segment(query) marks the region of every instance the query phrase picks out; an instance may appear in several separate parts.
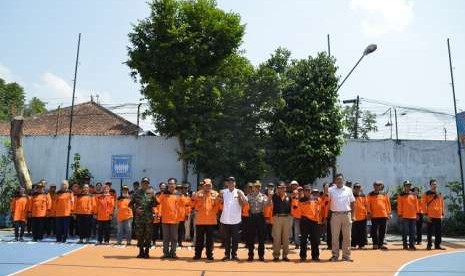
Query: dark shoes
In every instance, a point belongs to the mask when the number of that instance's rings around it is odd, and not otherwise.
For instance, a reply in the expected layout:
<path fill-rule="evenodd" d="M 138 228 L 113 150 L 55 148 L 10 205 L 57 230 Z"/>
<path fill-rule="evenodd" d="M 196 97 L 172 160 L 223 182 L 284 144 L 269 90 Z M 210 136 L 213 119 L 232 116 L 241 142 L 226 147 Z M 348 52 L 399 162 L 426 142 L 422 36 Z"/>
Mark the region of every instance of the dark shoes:
<path fill-rule="evenodd" d="M 226 261 L 230 260 L 230 257 L 226 256 L 222 258 L 222 261 Z"/>
<path fill-rule="evenodd" d="M 139 253 L 136 258 L 144 258 L 144 251 L 142 247 L 139 247 Z"/>
<path fill-rule="evenodd" d="M 193 260 L 200 260 L 201 258 L 201 257 L 196 255 L 196 256 L 193 257 Z"/>
<path fill-rule="evenodd" d="M 273 260 L 273 262 L 279 262 L 279 257 L 274 257 Z"/>
<path fill-rule="evenodd" d="M 383 245 L 379 247 L 379 249 L 383 250 L 387 250 L 389 249 L 385 246 Z"/>
<path fill-rule="evenodd" d="M 285 262 L 290 262 L 290 259 L 288 257 L 284 257 L 281 259 Z"/>
<path fill-rule="evenodd" d="M 435 246 L 435 250 L 445 250 L 447 249 L 440 246 Z"/>
<path fill-rule="evenodd" d="M 232 256 L 231 260 L 236 261 L 240 261 L 240 259 L 236 256 Z"/>
<path fill-rule="evenodd" d="M 333 256 L 328 260 L 331 262 L 337 262 L 338 260 L 338 258 Z"/>

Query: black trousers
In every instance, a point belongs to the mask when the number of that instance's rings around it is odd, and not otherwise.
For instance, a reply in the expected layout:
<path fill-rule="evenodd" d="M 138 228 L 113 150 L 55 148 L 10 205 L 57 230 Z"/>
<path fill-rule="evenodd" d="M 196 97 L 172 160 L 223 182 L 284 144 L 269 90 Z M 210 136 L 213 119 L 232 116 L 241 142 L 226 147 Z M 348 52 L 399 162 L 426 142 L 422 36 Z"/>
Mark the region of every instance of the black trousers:
<path fill-rule="evenodd" d="M 14 221 L 14 225 L 15 239 L 22 238 L 23 238 L 24 233 L 25 229 L 26 223 L 25 221 Z"/>
<path fill-rule="evenodd" d="M 434 231 L 435 239 L 434 243 L 435 247 L 439 247 L 442 241 L 442 224 L 441 226 L 442 220 L 439 218 L 432 218 L 430 223 L 429 221 L 427 224 L 427 236 L 428 246 L 432 246 L 432 236 Z"/>
<path fill-rule="evenodd" d="M 309 219 L 303 216 L 300 220 L 301 239 L 300 240 L 300 258 L 305 259 L 307 258 L 307 246 L 308 240 L 310 240 L 311 248 L 311 256 L 313 260 L 319 259 L 319 250 L 320 232 L 321 226 L 316 222 Z"/>
<path fill-rule="evenodd" d="M 80 239 L 88 239 L 91 237 L 92 223 L 93 219 L 93 215 L 89 214 L 90 215 L 82 214 L 77 214 L 76 217 L 78 224 L 78 234 Z"/>
<path fill-rule="evenodd" d="M 44 230 L 45 234 L 48 236 L 55 234 L 56 234 L 56 230 L 55 232 L 56 226 L 55 221 L 55 217 L 46 217 L 45 221 Z"/>
<path fill-rule="evenodd" d="M 383 246 L 386 230 L 387 218 L 372 218 L 371 221 L 372 222 L 371 229 L 371 234 L 373 245 L 380 246 L 378 247 Z"/>
<path fill-rule="evenodd" d="M 237 252 L 239 239 L 239 235 L 240 223 L 238 224 L 223 224 L 224 229 L 225 241 L 224 239 L 225 247 L 225 257 L 232 258 L 230 257 L 235 257 L 237 256 Z"/>
<path fill-rule="evenodd" d="M 44 239 L 43 238 L 43 236 L 45 221 L 48 218 L 44 217 L 32 217 L 31 220 L 31 224 L 33 239 L 35 241 Z"/>
<path fill-rule="evenodd" d="M 419 244 L 422 242 L 422 234 L 423 218 L 423 214 L 419 213 L 419 220 L 417 220 L 416 225 L 416 243 Z"/>
<path fill-rule="evenodd" d="M 72 217 L 71 216 L 69 227 L 69 234 L 70 236 L 74 236 L 78 234 L 78 223 L 76 218 Z"/>
<path fill-rule="evenodd" d="M 263 214 L 254 215 L 252 214 L 247 218 L 246 229 L 246 239 L 248 251 L 248 256 L 253 258 L 254 254 L 255 242 L 259 243 L 258 244 L 258 255 L 260 258 L 264 257 L 265 251 L 265 219 Z"/>
<path fill-rule="evenodd" d="M 69 228 L 70 222 L 71 217 L 69 216 L 65 217 L 56 217 L 55 226 L 56 224 L 56 242 L 66 242 L 68 235 Z"/>
<path fill-rule="evenodd" d="M 103 221 L 99 221 L 99 220 L 97 221 L 98 227 L 98 235 L 97 239 L 100 244 L 102 241 L 107 242 L 109 242 L 110 238 L 110 232 L 111 224 L 111 220 Z"/>
<path fill-rule="evenodd" d="M 367 220 L 365 219 L 366 220 L 357 221 L 353 221 L 352 225 L 351 238 L 351 246 L 354 247 L 358 246 L 361 248 L 365 246 L 366 245 L 367 237 Z"/>
<path fill-rule="evenodd" d="M 153 223 L 152 226 L 152 242 L 154 243 L 158 240 L 163 240 L 163 235 L 162 224 L 160 223 Z"/>
<path fill-rule="evenodd" d="M 214 233 L 214 231 L 216 227 L 216 225 L 196 225 L 195 228 L 196 239 L 195 242 L 195 255 L 196 257 L 200 257 L 204 247 L 205 245 L 206 250 L 206 254 L 207 258 L 209 257 L 213 257 Z"/>
<path fill-rule="evenodd" d="M 273 241 L 272 234 L 272 230 L 273 224 L 271 223 L 267 223 L 267 221 L 265 227 L 266 235 L 265 233 L 266 240 L 267 242 L 271 242 Z"/>
<path fill-rule="evenodd" d="M 247 239 L 248 237 L 247 232 L 248 228 L 247 224 L 248 224 L 249 217 L 245 217 L 243 216 L 241 217 L 240 230 L 240 239 L 242 242 L 247 243 Z"/>
<path fill-rule="evenodd" d="M 182 243 L 185 239 L 185 221 L 180 221 L 178 224 L 178 245 L 181 246 L 182 246 Z"/>

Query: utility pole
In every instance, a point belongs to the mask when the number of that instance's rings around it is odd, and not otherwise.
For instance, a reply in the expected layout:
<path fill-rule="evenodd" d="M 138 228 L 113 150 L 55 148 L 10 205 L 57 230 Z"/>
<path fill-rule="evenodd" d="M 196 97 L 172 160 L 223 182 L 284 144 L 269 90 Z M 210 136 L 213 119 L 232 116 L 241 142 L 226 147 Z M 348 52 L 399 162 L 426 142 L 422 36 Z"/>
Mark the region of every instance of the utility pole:
<path fill-rule="evenodd" d="M 355 121 L 355 125 L 354 138 L 357 139 L 358 139 L 358 128 L 359 112 L 359 105 L 360 99 L 359 101 L 359 97 L 357 94 L 356 102 L 356 106 Z"/>
<path fill-rule="evenodd" d="M 139 135 L 138 131 L 139 133 L 140 122 L 140 110 L 142 103 L 139 103 L 137 109 L 137 126 L 138 130 L 136 135 L 137 135 L 136 137 L 140 136 Z"/>
<path fill-rule="evenodd" d="M 399 140 L 398 135 L 398 126 L 397 115 L 397 111 L 395 107 L 394 106 L 394 110 L 395 124 L 396 138 L 396 142 L 400 141 Z"/>
<path fill-rule="evenodd" d="M 327 42 L 328 52 L 328 56 L 331 57 L 330 42 L 330 36 L 331 35 L 327 34 Z"/>
<path fill-rule="evenodd" d="M 462 199 L 464 213 L 465 211 L 465 188 L 464 181 L 463 166 L 462 162 L 461 145 L 459 137 L 460 137 L 459 133 L 459 129 L 457 119 L 457 109 L 455 92 L 455 88 L 453 72 L 451 53 L 450 46 L 449 37 L 447 40 L 448 51 L 451 80 L 452 92 L 453 96 L 454 108 L 454 112 L 456 120 L 457 141 L 460 172 L 461 177 L 462 193 L 463 201 Z"/>
<path fill-rule="evenodd" d="M 69 180 L 69 168 L 70 156 L 71 146 L 72 132 L 73 116 L 74 108 L 75 96 L 75 92 L 77 76 L 77 72 L 79 57 L 80 43 L 81 37 L 81 33 L 79 33 L 78 39 L 77 52 L 75 66 L 73 85 L 72 102 L 70 116 L 70 122 L 68 140 L 67 154 L 66 171 L 66 175 L 65 179 Z"/>

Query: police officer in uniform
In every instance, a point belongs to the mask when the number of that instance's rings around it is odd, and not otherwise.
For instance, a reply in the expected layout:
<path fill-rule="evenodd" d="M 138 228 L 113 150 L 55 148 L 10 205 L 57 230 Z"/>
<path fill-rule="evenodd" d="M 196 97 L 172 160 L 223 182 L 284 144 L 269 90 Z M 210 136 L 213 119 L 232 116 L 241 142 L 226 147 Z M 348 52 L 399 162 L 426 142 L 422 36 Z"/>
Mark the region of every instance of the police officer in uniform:
<path fill-rule="evenodd" d="M 258 255 L 260 261 L 264 261 L 265 245 L 265 226 L 264 209 L 268 202 L 268 197 L 260 192 L 261 186 L 260 181 L 256 181 L 253 185 L 252 192 L 247 195 L 247 199 L 249 204 L 249 215 L 247 223 L 247 232 L 248 261 L 253 261 L 255 240 L 257 240 L 258 244 Z"/>
<path fill-rule="evenodd" d="M 139 248 L 139 253 L 136 258 L 149 258 L 149 250 L 151 245 L 152 233 L 152 227 L 153 215 L 152 208 L 156 206 L 156 201 L 154 197 L 147 193 L 150 183 L 148 178 L 144 177 L 141 182 L 141 187 L 134 192 L 129 206 L 133 209 L 135 229 L 136 233 L 137 241 L 137 245 Z"/>

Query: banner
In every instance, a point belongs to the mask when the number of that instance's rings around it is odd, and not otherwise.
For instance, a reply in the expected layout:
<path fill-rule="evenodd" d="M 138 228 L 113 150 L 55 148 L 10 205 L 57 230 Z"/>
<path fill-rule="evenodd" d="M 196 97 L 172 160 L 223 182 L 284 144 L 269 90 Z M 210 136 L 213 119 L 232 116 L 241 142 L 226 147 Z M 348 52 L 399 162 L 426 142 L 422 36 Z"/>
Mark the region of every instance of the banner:
<path fill-rule="evenodd" d="M 465 145 L 465 112 L 460 112 L 462 113 L 458 113 L 456 117 L 456 121 L 458 130 L 459 140 L 461 143 L 463 148 Z"/>
<path fill-rule="evenodd" d="M 130 155 L 113 155 L 111 165 L 112 163 L 112 178 L 116 178 L 125 179 L 131 178 L 131 162 L 132 156 Z"/>

